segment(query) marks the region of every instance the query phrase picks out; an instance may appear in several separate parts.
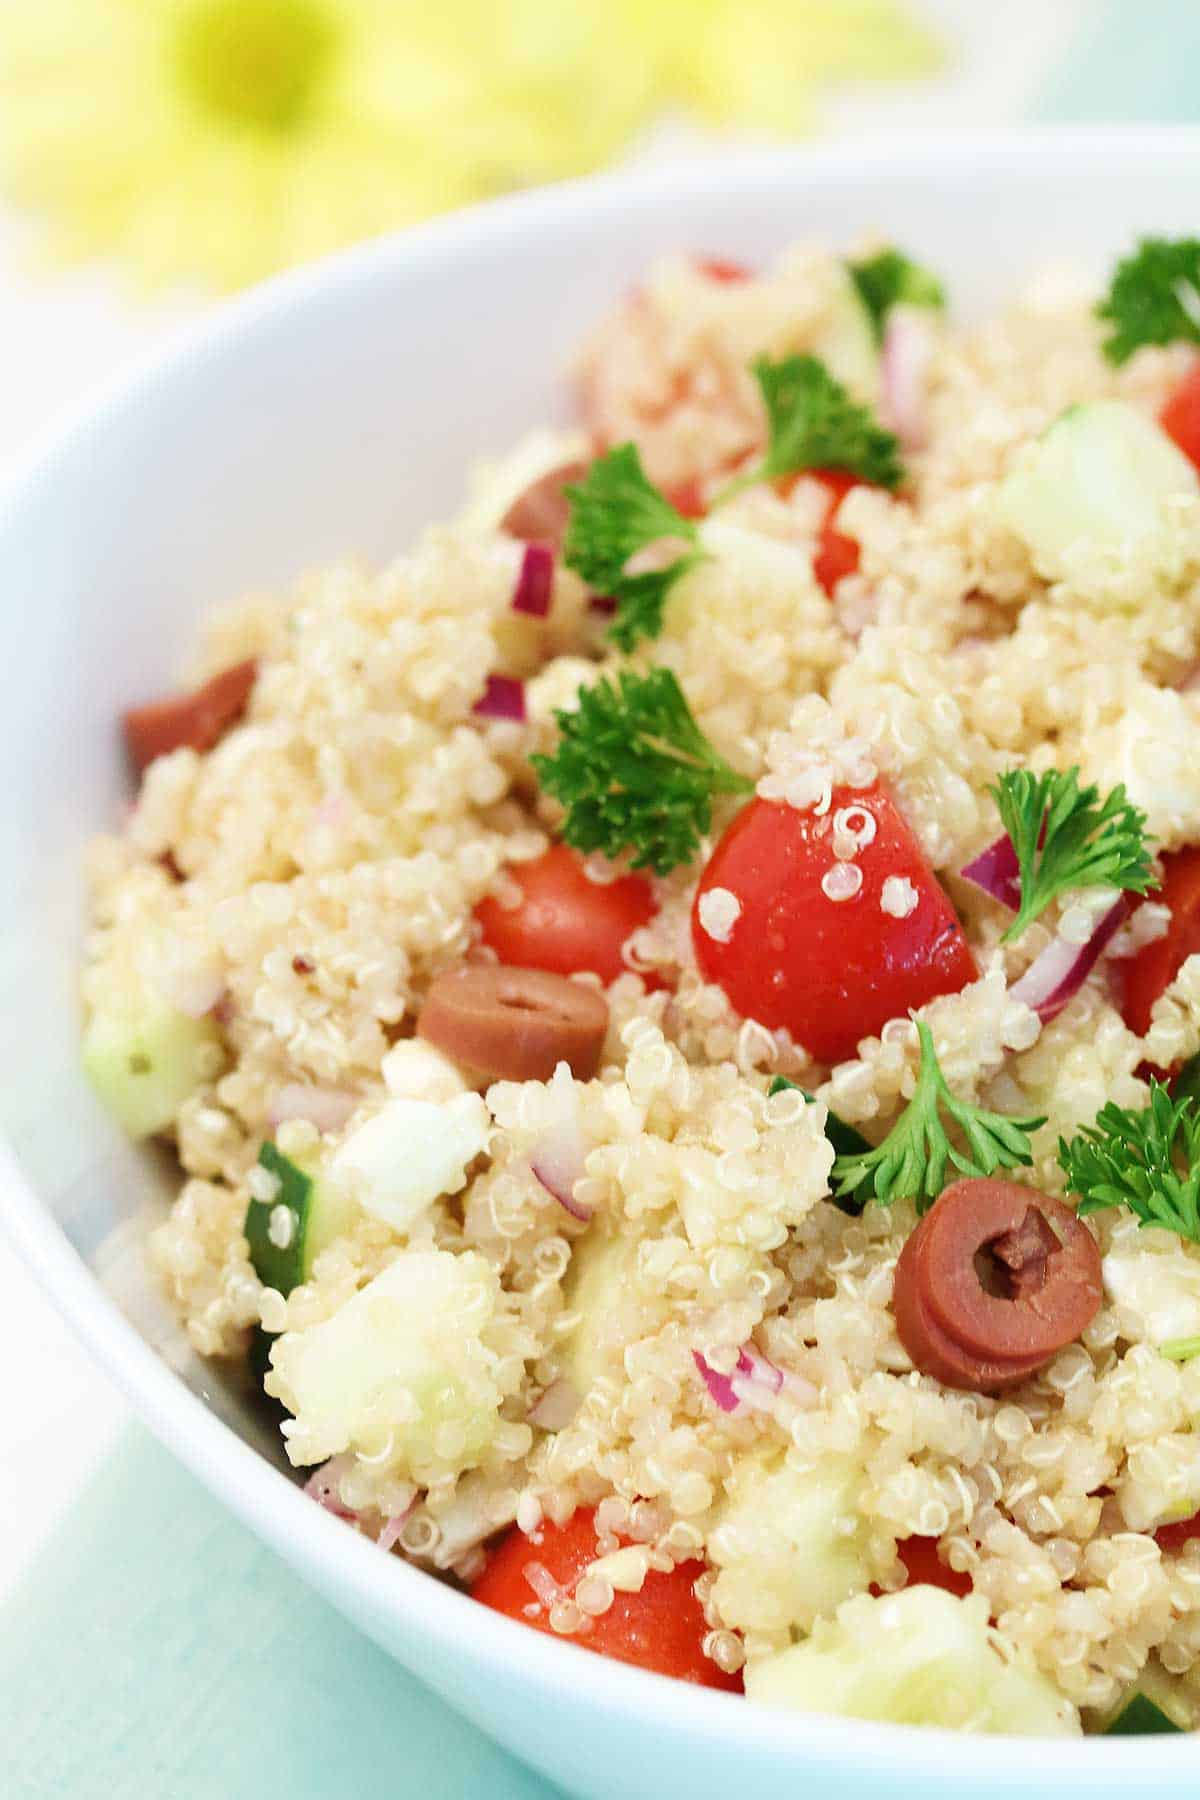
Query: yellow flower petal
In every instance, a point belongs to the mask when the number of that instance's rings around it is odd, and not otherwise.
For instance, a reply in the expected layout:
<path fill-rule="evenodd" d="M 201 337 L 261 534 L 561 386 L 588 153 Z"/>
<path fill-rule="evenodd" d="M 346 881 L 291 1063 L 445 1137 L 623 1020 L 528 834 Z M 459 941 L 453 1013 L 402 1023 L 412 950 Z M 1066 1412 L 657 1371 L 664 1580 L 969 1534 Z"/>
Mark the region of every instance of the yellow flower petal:
<path fill-rule="evenodd" d="M 685 111 L 709 123 L 790 136 L 809 127 L 819 87 L 849 77 L 911 76 L 936 66 L 936 46 L 893 0 L 508 0 L 255 0 L 0 0 L 0 177 L 15 199 L 44 214 L 56 249 L 67 255 L 117 254 L 147 284 L 194 278 L 229 287 L 356 239 L 498 191 L 601 167 L 658 117 Z"/>

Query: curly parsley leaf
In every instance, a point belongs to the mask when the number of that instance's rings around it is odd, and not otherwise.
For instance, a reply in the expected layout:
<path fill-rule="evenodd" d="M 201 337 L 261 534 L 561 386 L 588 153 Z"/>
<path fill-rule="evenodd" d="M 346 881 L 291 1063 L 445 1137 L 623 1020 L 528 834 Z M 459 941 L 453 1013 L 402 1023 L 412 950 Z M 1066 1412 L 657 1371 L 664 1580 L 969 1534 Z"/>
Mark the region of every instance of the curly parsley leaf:
<path fill-rule="evenodd" d="M 1142 894 L 1158 884 L 1151 867 L 1145 814 L 1128 800 L 1123 784 L 1116 787 L 1101 801 L 1095 785 L 1080 789 L 1078 766 L 1064 772 L 1051 770 L 1039 776 L 1026 769 L 1005 771 L 990 790 L 1018 860 L 1021 901 L 1015 919 L 1004 934 L 1005 941 L 1017 937 L 1062 892 L 1092 886 L 1108 886 Z"/>
<path fill-rule="evenodd" d="M 941 283 L 929 270 L 914 262 L 894 247 L 889 247 L 869 258 L 847 263 L 848 271 L 863 302 L 870 314 L 877 342 L 881 343 L 887 314 L 894 305 L 903 304 L 939 309 L 945 305 L 945 294 Z"/>
<path fill-rule="evenodd" d="M 1200 343 L 1200 239 L 1146 237 L 1139 242 L 1136 250 L 1118 264 L 1107 295 L 1096 307 L 1097 316 L 1113 327 L 1102 348 L 1113 364 L 1122 364 L 1143 345 L 1165 345 L 1178 341 Z"/>
<path fill-rule="evenodd" d="M 768 421 L 768 448 L 763 461 L 728 484 L 713 500 L 715 506 L 753 484 L 810 469 L 832 468 L 846 471 L 864 481 L 893 490 L 904 479 L 897 437 L 880 427 L 870 410 L 858 404 L 818 359 L 810 355 L 796 355 L 776 361 L 760 356 L 751 367 L 760 387 Z"/>
<path fill-rule="evenodd" d="M 1041 1117 L 1019 1119 L 987 1111 L 955 1097 L 941 1072 L 928 1024 L 916 1020 L 922 1058 L 914 1096 L 883 1142 L 871 1151 L 837 1157 L 831 1175 L 839 1199 L 864 1191 L 863 1199 L 887 1203 L 899 1198 L 912 1197 L 923 1214 L 946 1186 L 948 1162 L 963 1176 L 986 1177 L 998 1169 L 1031 1164 L 1030 1134 L 1046 1121 Z M 940 1116 L 943 1110 L 955 1121 L 967 1143 L 964 1151 L 952 1144 Z"/>
<path fill-rule="evenodd" d="M 543 788 L 567 808 L 562 833 L 567 843 L 584 852 L 600 851 L 613 860 L 628 851 L 634 868 L 650 868 L 660 875 L 694 858 L 710 825 L 713 795 L 750 792 L 753 784 L 723 761 L 697 726 L 673 672 L 657 666 L 643 676 L 627 671 L 579 689 L 578 708 L 555 713 L 561 736 L 554 754 L 530 759 Z"/>
<path fill-rule="evenodd" d="M 1190 1095 L 1173 1100 L 1167 1087 L 1151 1077 L 1149 1105 L 1139 1113 L 1110 1102 L 1101 1109 L 1092 1125 L 1084 1128 L 1069 1142 L 1060 1138 L 1057 1156 L 1070 1188 L 1079 1197 L 1078 1212 L 1083 1215 L 1117 1206 L 1126 1206 L 1144 1226 L 1160 1226 L 1191 1242 L 1200 1243 L 1200 1108 Z"/>
<path fill-rule="evenodd" d="M 632 651 L 640 639 L 657 637 L 662 631 L 664 602 L 673 584 L 702 558 L 695 522 L 684 517 L 646 477 L 636 446 L 631 442 L 617 447 L 593 463 L 584 480 L 564 490 L 571 507 L 564 551 L 566 563 L 597 593 L 615 600 L 617 611 L 608 635 L 626 652 Z M 680 549 L 664 566 L 630 574 L 627 567 L 635 556 L 661 544 Z"/>

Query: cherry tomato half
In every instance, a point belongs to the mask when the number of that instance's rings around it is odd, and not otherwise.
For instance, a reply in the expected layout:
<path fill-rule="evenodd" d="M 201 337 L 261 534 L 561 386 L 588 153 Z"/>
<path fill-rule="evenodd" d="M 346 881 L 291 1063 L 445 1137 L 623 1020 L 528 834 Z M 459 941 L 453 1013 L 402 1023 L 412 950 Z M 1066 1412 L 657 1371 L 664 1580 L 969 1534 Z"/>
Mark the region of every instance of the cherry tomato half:
<path fill-rule="evenodd" d="M 1169 907 L 1171 916 L 1165 935 L 1146 945 L 1137 955 L 1124 964 L 1121 980 L 1121 1011 L 1127 1027 L 1140 1037 L 1148 1030 L 1152 1007 L 1174 978 L 1185 959 L 1200 950 L 1200 845 L 1163 855 L 1163 885 L 1149 897 Z"/>
<path fill-rule="evenodd" d="M 977 976 L 976 964 L 950 903 L 929 867 L 911 831 L 886 789 L 879 782 L 866 789 L 835 788 L 827 814 L 756 799 L 741 811 L 721 838 L 701 878 L 692 917 L 693 941 L 701 973 L 722 988 L 737 1011 L 772 1029 L 784 1027 L 820 1061 L 831 1064 L 854 1055 L 859 1040 L 939 995 L 958 991 Z M 741 906 L 724 943 L 701 924 L 704 896 L 717 887 L 728 891 Z M 837 832 L 857 835 L 860 844 L 851 861 L 838 861 L 832 845 Z M 888 904 L 910 907 L 902 918 L 882 907 L 884 883 L 894 877 Z M 856 870 L 862 883 L 851 892 Z"/>
<path fill-rule="evenodd" d="M 621 952 L 631 934 L 653 917 L 657 909 L 650 882 L 635 873 L 601 885 L 587 877 L 580 855 L 566 845 L 556 844 L 534 861 L 512 865 L 507 872 L 521 889 L 523 899 L 515 908 L 504 907 L 496 897 L 486 896 L 474 909 L 485 941 L 509 966 L 540 969 L 563 975 L 592 971 L 607 983 L 630 969 Z M 644 977 L 650 988 L 664 985 L 656 977 Z"/>
<path fill-rule="evenodd" d="M 897 1547 L 897 1553 L 908 1574 L 908 1585 L 933 1585 L 959 1597 L 964 1597 L 973 1591 L 973 1584 L 970 1576 L 952 1569 L 939 1558 L 936 1537 L 914 1536 L 901 1541 Z"/>
<path fill-rule="evenodd" d="M 636 1666 L 704 1686 L 741 1692 L 742 1676 L 724 1674 L 701 1648 L 708 1628 L 693 1586 L 705 1567 L 697 1561 L 677 1565 L 669 1575 L 651 1570 L 638 1593 L 616 1593 L 610 1608 L 567 1641 Z M 532 1538 L 513 1526 L 492 1553 L 485 1569 L 471 1589 L 472 1598 L 532 1628 L 553 1635 L 539 1571 L 547 1573 L 560 1590 L 570 1593 L 589 1564 L 599 1555 L 593 1513 L 579 1509 L 562 1528 L 545 1523 Z"/>
<path fill-rule="evenodd" d="M 1200 467 L 1200 361 L 1197 361 L 1168 398 L 1160 414 L 1160 425 L 1194 464 Z"/>

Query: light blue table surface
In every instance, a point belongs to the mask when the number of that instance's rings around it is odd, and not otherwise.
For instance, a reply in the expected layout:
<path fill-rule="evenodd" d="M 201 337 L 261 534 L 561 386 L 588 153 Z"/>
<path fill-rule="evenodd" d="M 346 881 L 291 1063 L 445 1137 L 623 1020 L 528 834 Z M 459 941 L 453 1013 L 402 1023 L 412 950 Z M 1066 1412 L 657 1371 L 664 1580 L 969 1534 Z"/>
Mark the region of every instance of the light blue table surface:
<path fill-rule="evenodd" d="M 139 1426 L 129 1430 L 0 1613 L 0 1789 L 7 1800 L 244 1800 L 274 1793 L 291 1800 L 342 1800 L 342 1796 L 419 1796 L 421 1800 L 553 1800 L 557 1790 L 525 1771 L 459 1720 L 313 1594 L 211 1499 Z M 1110 0 L 1089 9 L 1078 34 L 1028 113 L 1038 122 L 1182 122 L 1200 119 L 1200 0 Z"/>

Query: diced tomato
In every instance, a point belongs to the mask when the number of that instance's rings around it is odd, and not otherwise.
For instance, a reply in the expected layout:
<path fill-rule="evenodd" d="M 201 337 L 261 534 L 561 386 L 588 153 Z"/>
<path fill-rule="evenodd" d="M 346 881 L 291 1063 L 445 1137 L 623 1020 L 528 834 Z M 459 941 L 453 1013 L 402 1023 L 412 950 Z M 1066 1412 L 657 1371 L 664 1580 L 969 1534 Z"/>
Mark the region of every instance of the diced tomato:
<path fill-rule="evenodd" d="M 1121 1011 L 1128 1028 L 1140 1037 L 1148 1030 L 1152 1006 L 1171 983 L 1185 959 L 1200 950 L 1200 846 L 1191 846 L 1163 856 L 1163 885 L 1149 897 L 1169 907 L 1171 915 L 1166 935 L 1146 945 L 1135 957 L 1124 963 L 1121 978 Z"/>
<path fill-rule="evenodd" d="M 835 528 L 833 520 L 846 494 L 854 487 L 865 484 L 848 471 L 829 468 L 809 470 L 782 478 L 778 484 L 778 491 L 786 497 L 801 479 L 811 479 L 820 482 L 829 497 L 819 529 L 813 564 L 814 575 L 826 593 L 831 597 L 838 582 L 845 576 L 857 572 L 860 559 L 860 546 L 856 540 Z"/>
<path fill-rule="evenodd" d="M 1164 430 L 1191 461 L 1200 468 L 1200 360 L 1198 360 L 1180 382 L 1165 403 L 1160 414 L 1160 423 Z"/>
<path fill-rule="evenodd" d="M 703 518 L 706 514 L 707 508 L 701 494 L 699 478 L 692 477 L 670 489 L 667 496 L 676 509 L 685 517 L 693 519 Z"/>
<path fill-rule="evenodd" d="M 829 500 L 821 527 L 813 563 L 814 575 L 828 596 L 832 596 L 837 584 L 844 576 L 857 572 L 860 560 L 860 546 L 857 540 L 836 529 L 832 522 L 842 501 L 851 488 L 861 485 L 854 476 L 844 471 L 823 470 L 813 472 L 829 492 Z"/>
<path fill-rule="evenodd" d="M 579 855 L 565 844 L 556 844 L 534 861 L 511 865 L 507 873 L 522 891 L 521 903 L 511 909 L 492 896 L 485 897 L 475 909 L 485 943 L 509 966 L 540 969 L 563 975 L 592 972 L 608 983 L 632 966 L 622 958 L 623 947 L 633 932 L 650 921 L 657 909 L 652 887 L 644 877 L 633 873 L 604 884 L 589 879 Z M 648 987 L 665 985 L 652 976 L 646 977 Z"/>
<path fill-rule="evenodd" d="M 955 1571 L 942 1561 L 938 1554 L 936 1537 L 914 1536 L 901 1541 L 897 1547 L 897 1553 L 908 1573 L 908 1585 L 933 1585 L 959 1597 L 963 1597 L 973 1592 L 973 1584 L 969 1575 Z"/>
<path fill-rule="evenodd" d="M 1200 1512 L 1189 1518 L 1161 1526 L 1152 1534 L 1160 1549 L 1167 1554 L 1177 1554 L 1183 1550 L 1187 1543 L 1200 1536 Z"/>
<path fill-rule="evenodd" d="M 697 265 L 701 272 L 715 282 L 726 284 L 740 283 L 752 279 L 752 272 L 746 265 L 733 260 L 721 258 L 704 257 L 697 259 Z"/>
<path fill-rule="evenodd" d="M 670 1574 L 650 1571 L 638 1593 L 617 1592 L 610 1607 L 567 1641 L 627 1663 L 706 1687 L 742 1691 L 741 1676 L 724 1674 L 702 1649 L 708 1628 L 693 1586 L 705 1567 L 695 1561 L 677 1565 Z M 566 1597 L 599 1553 L 593 1513 L 579 1509 L 563 1528 L 545 1524 L 531 1537 L 512 1527 L 491 1555 L 486 1568 L 470 1590 L 473 1598 L 513 1619 L 553 1636 L 545 1590 L 547 1575 Z"/>
<path fill-rule="evenodd" d="M 866 789 L 835 788 L 826 814 L 756 798 L 738 814 L 718 844 L 702 876 L 692 917 L 693 939 L 701 973 L 722 988 L 738 1012 L 772 1029 L 784 1027 L 821 1062 L 833 1063 L 852 1056 L 860 1039 L 939 995 L 958 991 L 977 976 L 974 959 L 951 905 L 887 789 L 879 782 Z M 724 943 L 701 924 L 704 896 L 716 888 L 726 889 L 741 906 Z M 916 904 L 901 918 L 882 908 L 883 887 L 895 877 L 897 898 L 915 895 Z M 834 835 L 839 828 L 861 838 L 851 861 L 834 857 Z M 830 897 L 846 891 L 859 872 L 862 884 L 845 898 Z"/>

